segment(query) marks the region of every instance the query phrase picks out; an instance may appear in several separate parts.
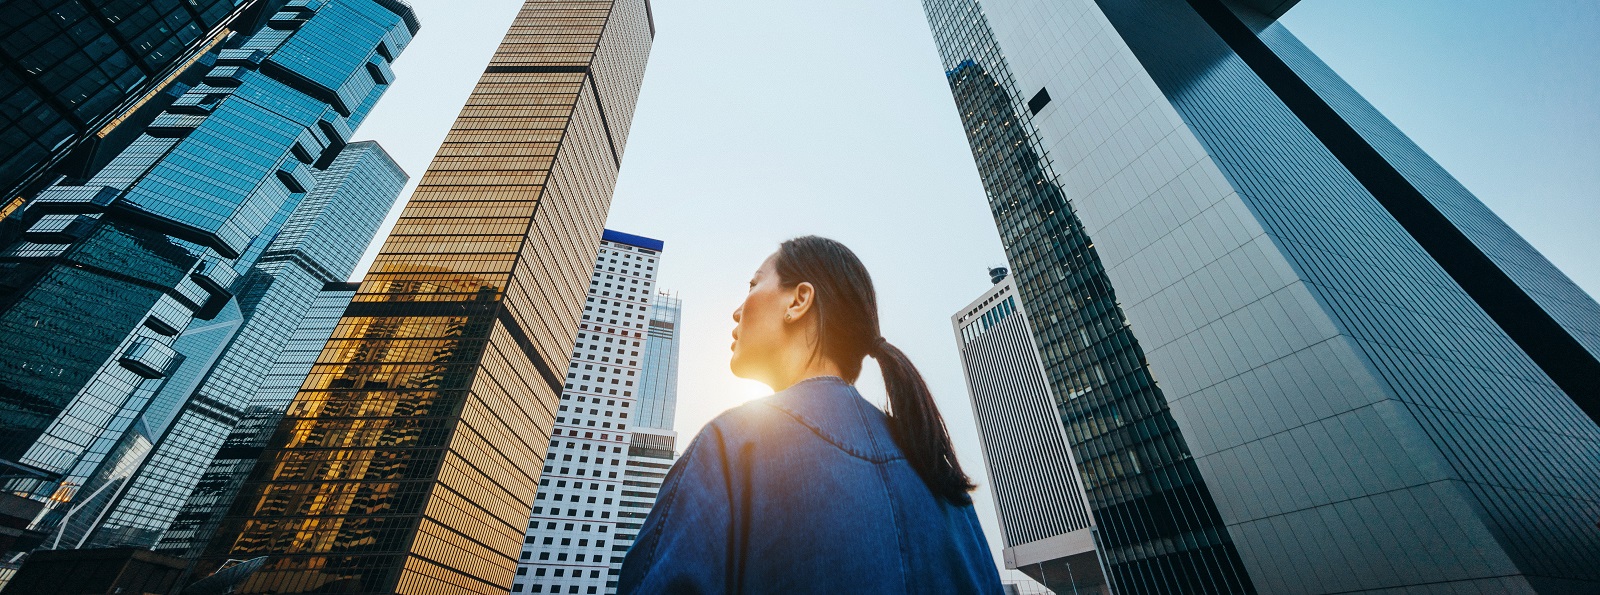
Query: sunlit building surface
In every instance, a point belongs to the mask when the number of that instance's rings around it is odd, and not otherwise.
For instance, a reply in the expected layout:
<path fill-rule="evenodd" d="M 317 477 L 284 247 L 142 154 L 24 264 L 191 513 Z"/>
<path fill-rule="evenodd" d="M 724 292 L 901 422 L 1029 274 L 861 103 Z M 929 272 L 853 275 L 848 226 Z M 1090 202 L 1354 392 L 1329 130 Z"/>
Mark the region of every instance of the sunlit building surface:
<path fill-rule="evenodd" d="M 332 161 L 389 86 L 389 62 L 403 50 L 415 26 L 406 7 L 384 0 L 297 3 L 271 16 L 271 25 L 253 36 L 233 36 L 205 56 L 206 76 L 145 127 L 143 134 L 96 175 L 80 185 L 62 181 L 43 190 L 18 215 L 27 225 L 22 238 L 0 250 L 0 344 L 13 364 L 0 368 L 0 458 L 12 470 L 6 489 L 47 503 L 47 510 L 32 521 L 32 527 L 51 532 L 50 546 L 76 547 L 103 503 L 121 491 L 158 434 L 151 426 L 168 423 L 182 400 L 152 401 L 186 360 L 207 350 L 182 353 L 175 342 L 192 323 L 241 315 L 234 293 L 317 181 L 316 172 Z"/>
<path fill-rule="evenodd" d="M 199 563 L 202 574 L 231 558 L 269 557 L 267 564 L 239 586 L 239 593 L 505 593 L 510 589 L 550 439 L 594 261 L 654 32 L 645 0 L 525 2 L 326 346 Z"/>
<path fill-rule="evenodd" d="M 663 242 L 606 229 L 597 254 L 545 464 L 511 592 L 552 593 L 580 592 L 614 593 L 621 562 L 637 530 L 624 532 L 622 514 L 639 508 L 639 491 L 629 485 L 631 468 L 640 429 L 645 385 L 649 377 L 674 371 L 654 369 L 649 359 L 647 330 L 656 317 L 652 307 Z M 671 445 L 668 437 L 667 458 L 670 465 Z M 666 389 L 657 377 L 657 391 Z"/>
<path fill-rule="evenodd" d="M 325 285 L 347 279 L 408 179 L 405 173 L 376 142 L 365 141 L 348 144 L 326 170 L 315 173 L 316 183 L 257 263 L 240 281 L 236 299 L 243 319 L 238 331 L 196 386 L 162 387 L 183 407 L 171 424 L 141 423 L 159 442 L 107 507 L 80 509 L 75 518 L 93 527 L 84 547 L 152 547 L 168 527 L 216 452 L 252 403 L 267 375 Z"/>
<path fill-rule="evenodd" d="M 1020 570 L 1056 593 L 1107 594 L 1104 577 L 1095 553 L 1092 522 L 1063 427 L 1033 341 L 1028 319 L 1019 304 L 1013 282 L 1002 268 L 991 270 L 996 286 L 951 317 L 976 424 L 1001 531 L 1005 568 Z"/>
<path fill-rule="evenodd" d="M 1274 21 L 1295 3 L 1264 0 L 924 0 L 924 4 L 970 144 L 1085 488 L 1109 582 L 1117 593 L 1381 592 L 1385 591 L 1582 593 L 1600 590 L 1600 426 L 1599 307 Z"/>

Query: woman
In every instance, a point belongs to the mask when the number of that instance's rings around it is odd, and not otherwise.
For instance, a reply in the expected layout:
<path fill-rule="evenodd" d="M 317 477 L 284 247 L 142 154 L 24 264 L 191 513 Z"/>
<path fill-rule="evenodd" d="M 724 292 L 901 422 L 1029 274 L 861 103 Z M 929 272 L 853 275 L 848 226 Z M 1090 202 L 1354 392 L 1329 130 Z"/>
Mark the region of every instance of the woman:
<path fill-rule="evenodd" d="M 880 337 L 875 294 L 867 271 L 851 251 L 836 241 L 810 236 L 786 241 L 756 272 L 744 303 L 735 311 L 731 365 L 734 374 L 772 386 L 777 393 L 726 412 L 702 429 L 666 478 L 656 505 L 644 524 L 621 570 L 618 593 L 1001 593 L 998 574 L 967 493 L 975 487 L 960 468 L 941 417 L 919 373 L 902 352 Z M 879 361 L 889 398 L 888 416 L 863 399 L 852 385 L 867 355 Z"/>

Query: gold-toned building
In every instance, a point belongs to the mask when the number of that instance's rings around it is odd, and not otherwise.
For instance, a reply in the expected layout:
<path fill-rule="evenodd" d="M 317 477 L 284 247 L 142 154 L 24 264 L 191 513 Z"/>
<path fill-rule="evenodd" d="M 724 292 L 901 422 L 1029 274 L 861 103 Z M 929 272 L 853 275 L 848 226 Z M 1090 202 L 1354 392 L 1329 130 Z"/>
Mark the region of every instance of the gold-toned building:
<path fill-rule="evenodd" d="M 266 565 L 239 586 L 239 593 L 506 593 L 511 586 L 579 319 L 654 31 L 647 0 L 528 0 L 524 4 L 263 455 L 197 567 L 199 577 L 228 560 L 270 556 Z"/>

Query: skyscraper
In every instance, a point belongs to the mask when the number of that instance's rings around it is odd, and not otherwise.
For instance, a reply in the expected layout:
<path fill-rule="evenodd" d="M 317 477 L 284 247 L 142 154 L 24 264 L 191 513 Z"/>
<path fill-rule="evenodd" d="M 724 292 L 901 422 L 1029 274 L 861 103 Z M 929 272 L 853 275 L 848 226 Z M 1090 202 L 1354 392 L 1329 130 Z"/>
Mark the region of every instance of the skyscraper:
<path fill-rule="evenodd" d="M 615 593 L 614 576 L 626 551 L 618 533 L 624 494 L 630 493 L 624 468 L 642 419 L 647 379 L 657 374 L 656 391 L 664 394 L 667 388 L 658 376 L 674 371 L 652 369 L 647 339 L 639 335 L 657 317 L 651 306 L 663 242 L 607 229 L 603 234 L 568 371 L 547 458 L 511 592 L 553 593 L 573 590 Z"/>
<path fill-rule="evenodd" d="M 326 170 L 316 173 L 316 183 L 255 266 L 241 279 L 237 299 L 243 320 L 237 333 L 197 386 L 175 395 L 184 407 L 171 426 L 152 427 L 160 441 L 103 513 L 86 516 L 81 508 L 78 517 L 93 527 L 85 545 L 97 547 L 152 547 L 171 522 L 210 461 L 252 403 L 273 365 L 325 285 L 346 280 L 404 185 L 408 177 L 376 142 L 366 141 L 348 144 Z"/>
<path fill-rule="evenodd" d="M 1117 592 L 1352 592 L 1427 586 L 1440 592 L 1585 592 L 1600 586 L 1600 571 L 1585 560 L 1600 559 L 1600 427 L 1596 427 L 1600 308 L 1274 21 L 1294 1 L 925 0 L 924 4 L 1017 284 L 1089 498 L 1100 551 Z"/>
<path fill-rule="evenodd" d="M 201 553 L 274 433 L 285 412 L 357 290 L 357 283 L 332 282 L 324 285 L 311 301 L 293 334 L 281 350 L 239 420 L 217 450 L 162 535 L 155 549 L 191 560 Z"/>
<path fill-rule="evenodd" d="M 53 184 L 31 200 L 21 215 L 28 225 L 22 240 L 0 250 L 0 282 L 9 290 L 0 304 L 0 343 L 17 364 L 0 371 L 0 458 L 28 476 L 10 481 L 7 489 L 47 502 L 51 508 L 34 525 L 55 531 L 89 502 L 79 497 L 109 498 L 144 441 L 124 441 L 181 360 L 174 341 L 192 322 L 229 314 L 240 277 L 248 273 L 316 182 L 315 171 L 332 161 L 393 79 L 388 63 L 404 49 L 417 25 L 408 7 L 388 0 L 293 3 L 270 17 L 269 27 L 252 36 L 231 38 L 203 58 L 210 67 L 202 82 L 180 96 L 125 150 L 84 185 Z"/>
<path fill-rule="evenodd" d="M 510 589 L 557 408 L 593 265 L 653 34 L 645 0 L 526 1 L 397 223 L 201 561 L 201 573 L 231 558 L 271 556 L 265 566 L 239 587 L 241 593 L 329 590 L 369 593 L 502 593 Z M 644 339 L 641 319 L 633 338 Z"/>
<path fill-rule="evenodd" d="M 1106 593 L 1105 582 L 1095 551 L 1092 522 L 1064 429 L 1032 339 L 1028 317 L 1019 305 L 1012 279 L 1001 277 L 989 291 L 951 317 L 975 419 L 1004 544 L 1003 559 L 1007 568 L 1020 570 L 1057 593 Z M 1003 276 L 1007 270 L 1001 267 L 991 272 Z"/>
<path fill-rule="evenodd" d="M 0 2 L 0 183 L 0 220 L 11 213 L 27 197 L 16 193 L 28 178 L 36 178 L 78 147 L 115 155 L 121 128 L 135 128 L 126 141 L 137 137 L 144 114 L 155 115 L 189 86 L 178 81 L 206 68 L 192 68 L 200 57 L 214 50 L 231 33 L 254 34 L 284 0 L 226 0 L 93 2 L 85 0 L 35 0 Z"/>
<path fill-rule="evenodd" d="M 658 293 L 652 300 L 644 353 L 644 360 L 636 425 L 666 430 L 671 430 L 674 426 L 677 394 L 677 377 L 679 352 L 678 337 L 678 327 L 681 317 L 681 299 L 666 293 Z"/>

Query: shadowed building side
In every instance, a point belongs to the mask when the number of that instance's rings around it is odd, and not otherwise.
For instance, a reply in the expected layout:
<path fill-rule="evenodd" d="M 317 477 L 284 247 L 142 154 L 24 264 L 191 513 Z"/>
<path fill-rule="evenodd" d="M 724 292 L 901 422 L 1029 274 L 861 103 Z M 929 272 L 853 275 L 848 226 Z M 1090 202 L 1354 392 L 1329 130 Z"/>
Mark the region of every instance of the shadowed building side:
<path fill-rule="evenodd" d="M 0 2 L 0 109 L 0 219 L 7 217 L 53 175 L 87 178 L 136 138 L 148 121 L 197 82 L 207 67 L 192 68 L 231 33 L 253 35 L 287 0 L 164 0 L 124 2 L 77 0 L 45 0 Z M 0 235 L 17 231 L 0 222 Z"/>

